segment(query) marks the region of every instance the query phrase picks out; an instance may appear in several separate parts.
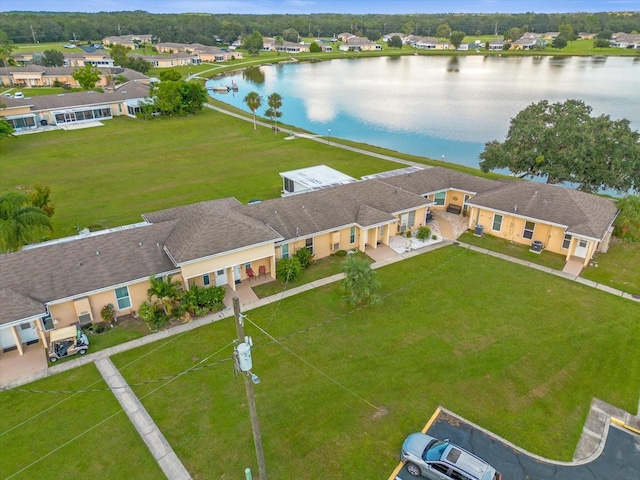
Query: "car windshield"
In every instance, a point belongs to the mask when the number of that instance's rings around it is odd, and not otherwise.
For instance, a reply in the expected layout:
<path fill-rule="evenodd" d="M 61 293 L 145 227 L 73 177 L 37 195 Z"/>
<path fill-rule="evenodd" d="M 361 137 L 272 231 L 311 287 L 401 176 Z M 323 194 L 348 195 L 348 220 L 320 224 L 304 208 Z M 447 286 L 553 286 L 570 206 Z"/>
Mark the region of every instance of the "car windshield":
<path fill-rule="evenodd" d="M 434 440 L 428 444 L 423 454 L 423 459 L 426 461 L 433 461 L 440 460 L 444 451 L 447 447 L 447 443 L 440 440 Z"/>

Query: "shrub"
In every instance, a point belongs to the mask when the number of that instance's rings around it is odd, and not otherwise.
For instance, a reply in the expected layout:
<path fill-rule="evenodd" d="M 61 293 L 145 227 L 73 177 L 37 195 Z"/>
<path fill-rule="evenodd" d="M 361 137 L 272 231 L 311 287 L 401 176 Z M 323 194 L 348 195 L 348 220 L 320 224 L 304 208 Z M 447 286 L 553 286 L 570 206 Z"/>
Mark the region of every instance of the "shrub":
<path fill-rule="evenodd" d="M 425 226 L 420 226 L 416 234 L 416 238 L 420 240 L 424 241 L 428 240 L 431 236 L 431 230 L 430 228 Z"/>
<path fill-rule="evenodd" d="M 114 306 L 111 304 L 107 304 L 109 305 L 105 305 L 101 310 L 100 313 L 102 320 L 108 324 L 110 324 L 114 321 L 115 317 Z"/>
<path fill-rule="evenodd" d="M 277 278 L 284 282 L 290 282 L 295 280 L 299 275 L 302 269 L 298 256 L 293 256 L 292 258 L 279 260 L 276 266 L 276 274 Z"/>
<path fill-rule="evenodd" d="M 152 331 L 156 331 L 163 326 L 169 321 L 169 317 L 165 313 L 161 306 L 156 303 L 155 304 L 151 304 L 144 302 L 139 306 L 138 314 L 147 324 Z"/>
<path fill-rule="evenodd" d="M 343 250 L 339 250 L 335 252 L 334 255 L 338 257 L 343 257 L 347 255 L 347 251 Z"/>
<path fill-rule="evenodd" d="M 302 269 L 306 269 L 310 267 L 313 262 L 313 255 L 309 249 L 305 248 L 302 248 L 296 251 L 295 256 L 298 260 Z"/>

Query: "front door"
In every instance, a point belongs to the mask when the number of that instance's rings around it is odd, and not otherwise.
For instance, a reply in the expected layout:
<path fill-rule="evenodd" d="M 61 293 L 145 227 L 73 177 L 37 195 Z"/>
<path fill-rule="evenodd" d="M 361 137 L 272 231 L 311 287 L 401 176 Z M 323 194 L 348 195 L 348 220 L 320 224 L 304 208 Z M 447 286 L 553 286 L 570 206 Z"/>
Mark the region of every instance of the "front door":
<path fill-rule="evenodd" d="M 215 273 L 215 285 L 218 286 L 222 286 L 227 284 L 228 283 L 225 269 L 220 269 L 222 270 L 217 270 Z"/>
<path fill-rule="evenodd" d="M 240 265 L 236 265 L 233 267 L 234 273 L 234 280 L 236 283 L 240 282 L 241 278 L 241 276 Z"/>
<path fill-rule="evenodd" d="M 408 219 L 409 215 L 407 214 L 402 214 L 400 218 L 400 232 L 405 232 L 407 229 L 408 223 Z"/>
<path fill-rule="evenodd" d="M 21 341 L 24 345 L 32 342 L 38 342 L 38 336 L 36 331 L 33 327 L 31 323 L 25 323 L 20 325 L 19 330 Z"/>
<path fill-rule="evenodd" d="M 578 239 L 578 244 L 575 249 L 574 254 L 577 257 L 581 258 L 585 258 L 587 254 L 588 241 L 586 240 L 580 239 L 579 241 Z"/>

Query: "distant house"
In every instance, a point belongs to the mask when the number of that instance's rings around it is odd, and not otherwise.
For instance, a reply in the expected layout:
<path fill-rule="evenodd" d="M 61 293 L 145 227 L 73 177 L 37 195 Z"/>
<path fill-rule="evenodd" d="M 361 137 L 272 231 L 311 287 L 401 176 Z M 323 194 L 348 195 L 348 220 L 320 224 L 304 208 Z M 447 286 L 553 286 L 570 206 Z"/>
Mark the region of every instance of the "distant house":
<path fill-rule="evenodd" d="M 628 34 L 623 32 L 619 32 L 613 34 L 610 42 L 611 46 L 618 48 L 631 49 L 640 49 L 640 34 Z"/>
<path fill-rule="evenodd" d="M 181 53 L 176 53 L 162 56 L 158 55 L 139 55 L 154 68 L 170 68 L 174 67 L 198 65 L 202 63 L 201 59 L 197 54 Z"/>
<path fill-rule="evenodd" d="M 533 49 L 538 42 L 543 41 L 542 36 L 543 35 L 530 32 L 526 32 L 517 40 L 511 43 L 511 50 L 529 50 Z"/>
<path fill-rule="evenodd" d="M 64 126 L 98 120 L 108 120 L 114 117 L 123 115 L 134 117 L 140 110 L 140 103 L 146 100 L 150 92 L 148 85 L 132 82 L 128 82 L 112 93 L 86 92 L 76 92 L 57 95 L 47 95 L 21 99 L 9 98 L 3 98 L 4 107 L 0 108 L 0 116 L 7 120 L 17 132 L 26 131 L 32 131 L 53 126 Z"/>
<path fill-rule="evenodd" d="M 112 36 L 106 37 L 102 40 L 102 44 L 106 46 L 117 45 L 122 45 L 133 50 L 137 49 L 139 44 L 148 44 L 152 43 L 153 36 L 149 34 L 142 35 L 132 35 Z"/>
<path fill-rule="evenodd" d="M 115 67 L 113 59 L 110 55 L 98 51 L 91 53 L 64 53 L 64 67 L 83 67 L 88 64 L 93 65 L 99 68 Z"/>
<path fill-rule="evenodd" d="M 80 87 L 78 83 L 73 77 L 73 73 L 78 67 L 46 67 L 35 65 L 30 65 L 23 67 L 10 67 L 0 69 L 0 83 L 5 86 L 26 87 L 32 87 L 53 86 L 57 84 L 66 85 L 73 87 Z M 98 68 L 100 75 L 97 86 L 103 87 L 108 85 L 110 77 L 116 75 L 123 75 L 129 80 L 141 83 L 149 83 L 149 77 L 132 69 L 115 68 Z"/>
<path fill-rule="evenodd" d="M 442 42 L 434 37 L 428 37 L 410 35 L 410 36 L 405 37 L 404 41 L 409 45 L 415 48 L 429 50 L 445 50 L 454 49 L 453 45 L 452 45 L 447 42 Z"/>
<path fill-rule="evenodd" d="M 291 54 L 304 53 L 310 51 L 310 45 L 306 44 L 284 41 L 280 45 L 276 42 L 275 38 L 267 37 L 263 37 L 263 51 L 275 51 L 283 53 Z"/>
<path fill-rule="evenodd" d="M 168 42 L 159 43 L 155 46 L 158 52 L 170 54 L 185 53 L 197 56 L 201 62 L 218 62 L 227 61 L 235 59 L 243 58 L 242 53 L 231 49 L 224 49 L 214 46 L 210 46 L 197 43 L 187 44 Z M 159 62 L 159 64 L 166 64 L 166 62 Z"/>
<path fill-rule="evenodd" d="M 371 51 L 382 50 L 382 46 L 377 43 L 365 38 L 354 36 L 349 36 L 347 40 L 340 45 L 339 50 L 344 51 Z"/>
<path fill-rule="evenodd" d="M 488 43 L 488 50 L 491 51 L 502 51 L 504 48 L 505 43 L 504 40 L 493 40 L 489 42 Z"/>

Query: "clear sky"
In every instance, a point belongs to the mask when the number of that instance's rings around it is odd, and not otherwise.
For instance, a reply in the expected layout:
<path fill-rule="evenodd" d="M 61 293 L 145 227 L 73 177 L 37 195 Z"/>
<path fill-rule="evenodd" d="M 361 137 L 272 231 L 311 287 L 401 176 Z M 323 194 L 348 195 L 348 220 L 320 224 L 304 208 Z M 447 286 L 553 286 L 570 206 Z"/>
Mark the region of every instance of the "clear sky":
<path fill-rule="evenodd" d="M 298 14 L 321 13 L 381 14 L 431 13 L 523 13 L 527 12 L 544 13 L 594 12 L 615 11 L 640 11 L 640 0 L 539 0 L 535 1 L 511 0 L 0 0 L 0 11 L 36 11 L 81 12 L 120 11 L 142 10 L 154 13 L 183 13 L 190 12 L 252 14 Z"/>

